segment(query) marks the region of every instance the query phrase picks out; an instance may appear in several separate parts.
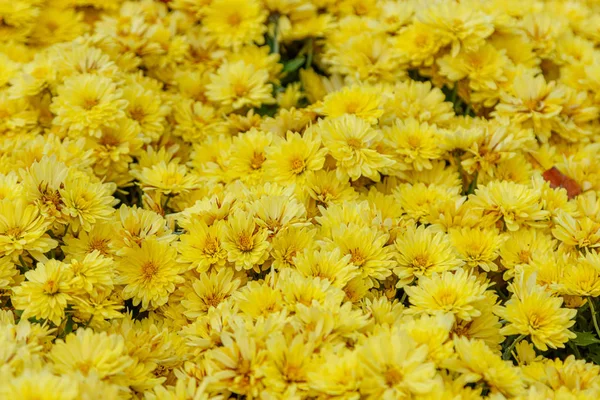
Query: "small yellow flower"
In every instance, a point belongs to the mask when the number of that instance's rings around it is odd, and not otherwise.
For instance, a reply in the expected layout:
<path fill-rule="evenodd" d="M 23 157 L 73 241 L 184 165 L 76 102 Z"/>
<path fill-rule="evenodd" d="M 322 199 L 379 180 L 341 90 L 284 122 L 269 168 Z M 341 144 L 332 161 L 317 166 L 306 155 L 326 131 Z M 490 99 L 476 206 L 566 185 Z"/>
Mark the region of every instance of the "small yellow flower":
<path fill-rule="evenodd" d="M 404 234 L 397 238 L 395 244 L 397 252 L 397 258 L 398 266 L 394 268 L 394 273 L 399 277 L 398 287 L 404 287 L 412 282 L 417 278 L 424 276 L 430 276 L 434 273 L 440 273 L 457 269 L 464 264 L 456 250 L 452 245 L 450 240 L 443 232 L 435 232 L 431 229 L 420 226 L 417 228 L 409 228 Z"/>
<path fill-rule="evenodd" d="M 224 228 L 224 233 L 222 243 L 223 248 L 227 251 L 228 261 L 235 263 L 236 269 L 241 270 L 258 269 L 268 256 L 268 250 L 271 244 L 267 241 L 268 235 L 268 230 L 257 226 L 253 215 L 243 211 L 237 211 L 230 216 Z"/>
<path fill-rule="evenodd" d="M 364 176 L 375 181 L 380 181 L 379 170 L 394 163 L 391 159 L 377 151 L 376 147 L 382 139 L 382 133 L 374 129 L 365 121 L 354 115 L 345 115 L 341 117 L 321 120 L 315 127 L 321 134 L 323 143 L 331 155 L 336 161 L 337 178 L 341 180 L 347 176 L 356 181 L 359 177 Z"/>
<path fill-rule="evenodd" d="M 346 114 L 352 114 L 365 120 L 371 124 L 376 124 L 379 118 L 383 113 L 381 105 L 382 101 L 381 96 L 374 87 L 366 86 L 353 86 L 349 87 L 345 87 L 338 91 L 328 94 L 323 100 L 318 112 L 330 118 L 336 118 Z"/>
<path fill-rule="evenodd" d="M 574 296 L 600 297 L 600 256 L 596 253 L 589 253 L 580 257 L 575 265 L 569 265 L 564 268 L 565 276 L 561 279 L 559 284 L 554 285 L 560 292 Z"/>
<path fill-rule="evenodd" d="M 207 5 L 203 12 L 205 16 L 203 20 L 203 28 L 205 32 L 214 37 L 220 46 L 239 48 L 241 45 L 256 42 L 260 44 L 264 41 L 263 34 L 266 29 L 264 22 L 267 16 L 267 13 L 258 0 L 216 0 Z"/>
<path fill-rule="evenodd" d="M 142 241 L 141 246 L 124 249 L 122 257 L 116 264 L 117 274 L 115 280 L 116 284 L 124 285 L 123 292 L 123 299 L 132 299 L 134 305 L 140 305 L 145 310 L 158 307 L 165 304 L 168 300 L 170 295 L 175 289 L 176 285 L 184 282 L 184 278 L 180 275 L 183 267 L 176 260 L 177 252 L 168 242 L 160 241 L 152 238 Z"/>
<path fill-rule="evenodd" d="M 482 210 L 486 218 L 490 218 L 490 222 L 495 222 L 501 219 L 506 227 L 510 231 L 517 231 L 523 226 L 531 226 L 537 228 L 542 228 L 546 226 L 549 215 L 548 211 L 542 209 L 541 204 L 539 200 L 540 194 L 527 186 L 505 181 L 493 181 L 484 186 L 480 187 L 475 191 L 475 195 L 471 200 L 475 210 Z"/>
<path fill-rule="evenodd" d="M 36 206 L 27 204 L 21 199 L 16 200 L 8 199 L 0 200 L 0 255 L 7 256 L 15 258 L 27 251 L 36 258 L 40 259 L 45 252 L 57 247 L 58 242 L 50 237 L 46 232 L 49 228 L 49 222 L 41 216 Z"/>
<path fill-rule="evenodd" d="M 519 370 L 513 366 L 511 362 L 502 360 L 499 355 L 495 353 L 481 340 L 458 337 L 454 339 L 454 348 L 458 356 L 458 360 L 452 362 L 448 369 L 461 373 L 461 378 L 463 382 L 470 383 L 484 381 L 491 389 L 492 393 L 498 393 L 505 396 L 515 396 L 524 393 L 524 383 Z"/>
<path fill-rule="evenodd" d="M 176 245 L 180 255 L 178 261 L 184 263 L 188 263 L 199 272 L 206 272 L 211 266 L 223 266 L 227 259 L 227 252 L 222 244 L 223 232 L 223 223 L 217 222 L 209 227 L 202 219 L 191 224 L 187 228 L 187 232 L 181 235 L 179 240 Z"/>
<path fill-rule="evenodd" d="M 473 318 L 481 315 L 481 304 L 485 300 L 484 293 L 488 285 L 479 281 L 477 277 L 462 269 L 452 272 L 444 272 L 440 274 L 435 273 L 430 277 L 424 276 L 420 278 L 416 286 L 407 286 L 403 288 L 408 295 L 411 305 L 410 312 L 419 313 L 427 313 L 434 314 L 439 311 L 451 313 L 461 320 L 469 321 Z"/>
<path fill-rule="evenodd" d="M 62 375 L 74 372 L 78 372 L 85 376 L 96 374 L 98 378 L 114 382 L 114 383 L 127 382 L 124 370 L 133 364 L 134 360 L 126 354 L 124 340 L 122 336 L 104 332 L 96 333 L 90 329 L 80 329 L 75 333 L 68 335 L 65 340 L 57 340 L 49 354 L 55 372 Z"/>
<path fill-rule="evenodd" d="M 404 121 L 397 121 L 392 127 L 384 130 L 385 143 L 389 145 L 392 150 L 392 155 L 397 162 L 397 166 L 402 170 L 408 170 L 413 169 L 419 171 L 433 168 L 432 161 L 441 157 L 442 152 L 439 146 L 440 138 L 438 131 L 435 125 L 429 125 L 426 123 L 420 123 L 414 119 L 410 118 Z"/>
<path fill-rule="evenodd" d="M 65 316 L 65 310 L 68 302 L 72 299 L 71 295 L 73 291 L 73 272 L 69 266 L 57 260 L 50 260 L 45 263 L 39 263 L 35 269 L 25 273 L 27 281 L 18 286 L 13 289 L 12 301 L 16 309 L 23 310 L 23 314 L 24 318 L 34 317 L 40 319 L 47 319 L 58 326 Z"/>
<path fill-rule="evenodd" d="M 427 361 L 428 350 L 426 345 L 419 345 L 404 332 L 386 329 L 366 340 L 359 349 L 359 354 L 363 378 L 360 389 L 361 393 L 369 399 L 408 397 L 417 397 L 431 392 L 435 386 L 441 384 L 433 362 Z"/>
<path fill-rule="evenodd" d="M 216 73 L 211 75 L 210 82 L 207 86 L 207 95 L 208 99 L 220 106 L 227 107 L 237 110 L 246 107 L 258 107 L 262 104 L 271 104 L 275 102 L 271 92 L 273 87 L 268 83 L 269 77 L 267 71 L 260 69 L 256 69 L 253 65 L 245 63 L 244 60 L 229 64 L 223 64 Z"/>
<path fill-rule="evenodd" d="M 67 78 L 62 86 L 57 87 L 58 94 L 52 101 L 51 110 L 56 116 L 53 123 L 70 133 L 77 134 L 81 133 L 96 136 L 100 135 L 102 126 L 111 126 L 119 119 L 125 117 L 124 111 L 128 103 L 122 97 L 122 90 L 117 88 L 116 84 L 109 78 L 90 74 L 84 74 Z"/>
<path fill-rule="evenodd" d="M 238 289 L 241 283 L 240 278 L 234 278 L 234 273 L 232 269 L 224 267 L 217 272 L 213 271 L 209 273 L 203 272 L 199 278 L 193 282 L 190 289 L 186 290 L 185 298 L 181 301 L 186 310 L 184 314 L 190 319 L 193 320 L 202 315 L 206 314 L 211 307 L 216 307 Z"/>
<path fill-rule="evenodd" d="M 309 130 L 302 137 L 299 133 L 287 132 L 285 139 L 276 138 L 267 153 L 267 160 L 265 163 L 265 171 L 266 177 L 275 182 L 290 183 L 295 182 L 302 183 L 307 172 L 320 170 L 323 166 L 327 150 L 321 147 L 321 141 L 319 136 L 314 131 Z"/>
<path fill-rule="evenodd" d="M 568 339 L 573 339 L 577 336 L 568 329 L 575 324 L 574 318 L 578 310 L 562 308 L 563 302 L 562 298 L 553 297 L 544 287 L 536 284 L 536 278 L 534 273 L 526 281 L 523 277 L 515 278 L 519 280 L 509 285 L 513 293 L 505 306 L 496 307 L 495 313 L 508 322 L 500 331 L 506 335 L 525 335 L 530 336 L 533 343 L 538 349 L 544 351 L 550 348 L 563 348 Z"/>

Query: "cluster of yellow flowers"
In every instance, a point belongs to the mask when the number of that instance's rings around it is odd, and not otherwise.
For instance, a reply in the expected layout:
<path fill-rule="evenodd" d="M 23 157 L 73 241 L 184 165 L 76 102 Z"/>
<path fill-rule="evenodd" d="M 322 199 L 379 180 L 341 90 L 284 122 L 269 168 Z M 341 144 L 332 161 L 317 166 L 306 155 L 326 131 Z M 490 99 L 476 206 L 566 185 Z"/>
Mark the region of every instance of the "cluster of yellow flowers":
<path fill-rule="evenodd" d="M 600 391 L 600 333 L 598 309 L 600 289 L 600 3 L 595 0 L 96 0 L 0 0 L 0 399 L 46 400 L 99 399 L 191 400 L 260 399 L 493 399 L 599 399 Z"/>

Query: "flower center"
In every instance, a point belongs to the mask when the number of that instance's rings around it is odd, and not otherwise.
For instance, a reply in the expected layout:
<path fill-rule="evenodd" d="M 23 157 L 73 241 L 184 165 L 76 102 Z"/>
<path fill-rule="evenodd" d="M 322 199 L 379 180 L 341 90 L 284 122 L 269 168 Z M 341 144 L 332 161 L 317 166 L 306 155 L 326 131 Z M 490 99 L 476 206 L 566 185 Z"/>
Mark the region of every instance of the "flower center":
<path fill-rule="evenodd" d="M 296 174 L 299 174 L 303 172 L 305 168 L 305 161 L 300 158 L 294 158 L 291 163 L 291 167 L 292 171 Z"/>
<path fill-rule="evenodd" d="M 392 367 L 385 372 L 384 376 L 385 380 L 389 387 L 390 386 L 394 386 L 403 380 L 403 375 L 401 371 L 400 371 L 396 368 Z"/>
<path fill-rule="evenodd" d="M 425 255 L 419 255 L 415 256 L 412 263 L 414 268 L 421 270 L 422 270 L 426 269 L 429 263 L 428 257 Z"/>
<path fill-rule="evenodd" d="M 348 146 L 355 150 L 358 150 L 362 148 L 362 142 L 358 139 L 354 138 L 350 138 L 347 142 Z"/>
<path fill-rule="evenodd" d="M 362 265 L 365 261 L 365 256 L 361 253 L 360 249 L 350 249 L 349 251 L 351 255 L 352 256 L 350 262 L 358 266 Z"/>
<path fill-rule="evenodd" d="M 237 13 L 232 13 L 227 17 L 227 21 L 229 25 L 234 26 L 234 27 L 239 25 L 241 23 L 242 19 L 242 17 Z"/>
<path fill-rule="evenodd" d="M 81 106 L 82 106 L 82 108 L 86 110 L 90 110 L 94 107 L 99 104 L 99 103 L 98 99 L 94 98 L 86 98 L 88 99 L 84 99 Z"/>
<path fill-rule="evenodd" d="M 239 238 L 238 244 L 241 251 L 248 252 L 252 250 L 253 248 L 253 241 L 251 236 L 246 234 L 242 234 Z"/>
<path fill-rule="evenodd" d="M 260 169 L 266 158 L 263 152 L 254 152 L 253 156 L 250 161 L 251 168 L 255 170 Z"/>
<path fill-rule="evenodd" d="M 145 115 L 145 111 L 140 107 L 135 107 L 130 110 L 129 109 L 129 114 L 132 119 L 137 121 L 141 121 L 144 119 Z"/>
<path fill-rule="evenodd" d="M 453 304 L 456 300 L 456 293 L 454 292 L 449 291 L 445 290 L 446 291 L 443 291 L 437 296 L 439 300 L 438 303 L 443 306 L 445 305 L 449 305 Z"/>
<path fill-rule="evenodd" d="M 21 236 L 23 232 L 24 231 L 20 228 L 22 227 L 11 227 L 13 228 L 9 228 L 6 232 L 6 235 L 14 239 L 15 239 Z"/>
<path fill-rule="evenodd" d="M 528 250 L 522 250 L 517 253 L 520 262 L 525 264 L 530 262 L 531 258 L 531 252 Z"/>
<path fill-rule="evenodd" d="M 531 328 L 536 329 L 540 328 L 540 327 L 543 323 L 543 318 L 536 314 L 534 314 L 530 316 L 529 320 L 529 324 Z"/>
<path fill-rule="evenodd" d="M 44 293 L 50 295 L 56 294 L 59 290 L 59 285 L 53 280 L 49 280 L 44 284 L 43 289 Z"/>
<path fill-rule="evenodd" d="M 248 88 L 246 84 L 240 82 L 233 84 L 233 90 L 234 94 L 238 97 L 242 97 L 243 96 L 248 92 Z"/>
<path fill-rule="evenodd" d="M 108 240 L 106 239 L 95 239 L 91 240 L 88 247 L 88 251 L 91 253 L 95 250 L 99 251 L 102 255 L 107 255 L 108 253 Z"/>
<path fill-rule="evenodd" d="M 146 281 L 150 280 L 157 274 L 158 270 L 158 266 L 152 261 L 148 261 L 142 265 L 142 274 L 144 278 Z"/>
<path fill-rule="evenodd" d="M 210 237 L 206 239 L 205 248 L 205 253 L 209 255 L 214 255 L 219 252 L 218 251 L 219 247 L 219 242 L 217 238 Z"/>

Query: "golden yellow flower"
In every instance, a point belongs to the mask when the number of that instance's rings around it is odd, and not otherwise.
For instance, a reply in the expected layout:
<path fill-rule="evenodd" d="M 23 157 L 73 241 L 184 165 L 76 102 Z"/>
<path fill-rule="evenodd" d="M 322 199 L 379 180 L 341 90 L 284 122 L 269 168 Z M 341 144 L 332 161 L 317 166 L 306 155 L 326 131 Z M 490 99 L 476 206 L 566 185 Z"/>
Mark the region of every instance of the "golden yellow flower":
<path fill-rule="evenodd" d="M 24 373 L 18 376 L 3 377 L 0 387 L 0 397 L 8 399 L 33 400 L 73 400 L 78 398 L 79 392 L 78 383 L 75 377 L 66 375 L 60 376 L 53 375 L 48 369 L 34 370 L 36 369 L 27 369 Z"/>
<path fill-rule="evenodd" d="M 379 118 L 383 113 L 381 105 L 382 102 L 381 95 L 377 92 L 375 87 L 365 86 L 356 86 L 345 87 L 338 91 L 329 94 L 325 96 L 319 109 L 320 113 L 328 117 L 333 118 L 339 117 L 345 114 L 353 114 L 365 120 L 371 124 L 376 124 Z"/>
<path fill-rule="evenodd" d="M 235 263 L 236 269 L 258 269 L 263 262 L 268 258 L 268 250 L 270 245 L 267 240 L 268 234 L 268 230 L 257 226 L 253 215 L 243 211 L 237 211 L 230 216 L 224 228 L 224 233 L 222 241 L 223 248 L 227 251 L 228 261 Z"/>
<path fill-rule="evenodd" d="M 27 252 L 37 259 L 41 259 L 42 254 L 58 246 L 58 242 L 50 237 L 46 232 L 49 228 L 49 222 L 39 213 L 39 209 L 35 206 L 27 203 L 21 199 L 16 200 L 8 199 L 0 200 L 0 255 L 15 258 Z"/>
<path fill-rule="evenodd" d="M 221 66 L 216 73 L 211 75 L 206 94 L 209 100 L 220 106 L 237 110 L 246 107 L 258 107 L 262 104 L 273 104 L 275 100 L 272 95 L 272 86 L 268 83 L 269 77 L 268 73 L 263 69 L 258 69 L 251 64 L 241 61 L 231 63 L 226 63 Z"/>
<path fill-rule="evenodd" d="M 500 247 L 506 238 L 502 236 L 494 229 L 462 228 L 464 229 L 454 229 L 450 230 L 450 238 L 454 246 L 462 257 L 468 267 L 472 268 L 479 267 L 487 272 L 498 270 L 498 266 L 495 262 L 499 254 Z"/>
<path fill-rule="evenodd" d="M 356 180 L 360 177 L 364 176 L 375 181 L 380 181 L 379 170 L 394 163 L 391 159 L 377 151 L 376 147 L 382 139 L 382 133 L 374 129 L 365 121 L 354 115 L 346 115 L 336 118 L 321 120 L 315 127 L 321 134 L 324 145 L 336 162 L 336 171 L 338 180 L 349 176 L 352 180 Z"/>
<path fill-rule="evenodd" d="M 419 345 L 407 334 L 402 331 L 387 329 L 367 339 L 358 349 L 363 377 L 360 387 L 361 393 L 369 399 L 415 397 L 426 394 L 432 391 L 434 387 L 441 384 L 440 379 L 433 362 L 427 360 L 428 350 L 426 345 Z"/>
<path fill-rule="evenodd" d="M 191 321 L 202 315 L 206 314 L 210 308 L 216 307 L 238 289 L 241 283 L 240 279 L 234 277 L 234 273 L 232 269 L 225 267 L 216 272 L 212 271 L 209 273 L 203 272 L 198 279 L 192 282 L 190 289 L 186 290 L 185 298 L 181 301 L 186 310 L 184 313 Z"/>
<path fill-rule="evenodd" d="M 280 138 L 276 138 L 267 152 L 267 159 L 264 165 L 266 178 L 274 182 L 291 183 L 295 182 L 302 183 L 307 172 L 320 170 L 323 166 L 327 150 L 321 147 L 321 141 L 319 135 L 312 130 L 306 132 L 302 137 L 299 133 L 287 132 L 285 139 Z"/>
<path fill-rule="evenodd" d="M 463 269 L 459 269 L 454 272 L 447 271 L 440 274 L 434 273 L 431 277 L 423 276 L 419 279 L 416 286 L 408 286 L 404 287 L 404 291 L 408 294 L 409 301 L 411 305 L 409 312 L 418 313 L 427 313 L 434 314 L 439 311 L 455 314 L 454 315 L 458 318 L 469 322 L 472 318 L 480 316 L 482 303 L 485 299 L 484 294 L 488 285 L 479 281 L 477 277 L 468 272 Z"/>
<path fill-rule="evenodd" d="M 264 40 L 263 34 L 266 29 L 264 23 L 267 16 L 267 13 L 258 0 L 216 0 L 209 3 L 204 10 L 203 28 L 205 32 L 214 37 L 220 46 L 238 48 L 244 44 L 248 44 L 255 42 L 262 44 Z"/>
<path fill-rule="evenodd" d="M 52 123 L 74 135 L 85 134 L 92 136 L 99 136 L 101 132 L 100 127 L 114 125 L 118 119 L 125 117 L 124 111 L 128 102 L 122 98 L 122 90 L 117 88 L 116 84 L 109 78 L 90 74 L 84 74 L 67 78 L 63 84 L 57 88 L 57 95 L 53 100 L 50 110 L 57 116 Z"/>
<path fill-rule="evenodd" d="M 73 291 L 73 272 L 69 266 L 57 260 L 50 260 L 47 262 L 38 264 L 35 270 L 28 271 L 25 274 L 27 281 L 18 286 L 13 289 L 12 301 L 16 309 L 23 310 L 23 318 L 33 317 L 39 319 L 46 319 L 58 326 L 65 316 L 65 311 L 68 302 L 72 299 L 71 295 Z"/>
<path fill-rule="evenodd" d="M 412 283 L 415 279 L 424 276 L 430 276 L 434 273 L 440 273 L 457 269 L 464 264 L 456 250 L 452 245 L 450 240 L 443 232 L 435 232 L 431 229 L 420 226 L 417 228 L 411 227 L 403 234 L 397 238 L 395 245 L 397 252 L 397 258 L 398 266 L 394 268 L 394 273 L 398 276 L 399 280 L 397 286 L 400 288 Z"/>
<path fill-rule="evenodd" d="M 575 265 L 569 265 L 564 268 L 564 275 L 558 284 L 552 286 L 554 288 L 565 294 L 576 296 L 600 297 L 600 256 L 596 253 L 589 253 L 580 257 Z"/>
<path fill-rule="evenodd" d="M 516 231 L 525 226 L 531 226 L 537 228 L 542 228 L 547 226 L 547 220 L 549 216 L 549 212 L 542 209 L 541 204 L 539 200 L 540 194 L 527 186 L 505 181 L 493 181 L 484 186 L 480 187 L 475 190 L 475 195 L 471 200 L 475 210 L 482 210 L 484 214 L 484 218 L 489 218 L 491 223 L 501 220 L 509 231 Z"/>
<path fill-rule="evenodd" d="M 145 310 L 158 307 L 165 304 L 168 300 L 170 294 L 175 290 L 176 285 L 184 282 L 184 278 L 180 276 L 183 266 L 176 261 L 177 251 L 167 242 L 158 240 L 154 238 L 150 238 L 143 241 L 139 247 L 126 248 L 116 265 L 116 271 L 115 284 L 124 285 L 122 294 L 124 299 L 132 299 L 134 305 L 140 305 Z"/>
<path fill-rule="evenodd" d="M 523 335 L 530 336 L 533 343 L 538 349 L 544 351 L 549 348 L 563 348 L 568 339 L 573 339 L 577 336 L 568 329 L 576 323 L 573 319 L 578 311 L 561 307 L 564 299 L 554 297 L 542 286 L 536 284 L 535 273 L 526 280 L 522 277 L 509 285 L 513 293 L 505 306 L 498 306 L 494 312 L 508 323 L 502 328 L 501 333 L 507 335 Z"/>
<path fill-rule="evenodd" d="M 511 362 L 502 360 L 499 355 L 495 353 L 481 340 L 472 340 L 462 337 L 454 338 L 454 344 L 455 350 L 458 356 L 458 360 L 450 362 L 449 369 L 463 374 L 459 379 L 463 382 L 468 383 L 483 381 L 490 387 L 492 393 L 498 393 L 505 396 L 515 396 L 524 393 L 525 386 L 519 370 L 513 366 Z"/>
<path fill-rule="evenodd" d="M 78 372 L 85 376 L 94 374 L 99 378 L 125 386 L 128 382 L 124 370 L 133 364 L 134 360 L 126 354 L 123 336 L 103 332 L 97 333 L 90 329 L 80 329 L 75 333 L 68 335 L 65 340 L 57 340 L 49 354 L 53 364 L 52 369 L 59 374 L 66 374 Z"/>
<path fill-rule="evenodd" d="M 547 82 L 542 75 L 533 76 L 530 74 L 522 74 L 515 77 L 510 92 L 501 92 L 500 104 L 496 106 L 495 116 L 508 118 L 516 124 L 520 124 L 527 128 L 533 128 L 537 136 L 542 142 L 546 142 L 550 138 L 553 121 L 558 121 L 558 115 L 561 111 L 565 93 L 561 87 L 556 85 L 556 81 Z"/>
<path fill-rule="evenodd" d="M 223 230 L 223 224 L 219 221 L 209 227 L 202 219 L 191 224 L 187 228 L 187 232 L 181 235 L 179 241 L 175 244 L 180 255 L 178 261 L 184 263 L 188 263 L 199 272 L 206 272 L 211 266 L 223 266 L 227 259 L 227 250 L 222 246 Z"/>

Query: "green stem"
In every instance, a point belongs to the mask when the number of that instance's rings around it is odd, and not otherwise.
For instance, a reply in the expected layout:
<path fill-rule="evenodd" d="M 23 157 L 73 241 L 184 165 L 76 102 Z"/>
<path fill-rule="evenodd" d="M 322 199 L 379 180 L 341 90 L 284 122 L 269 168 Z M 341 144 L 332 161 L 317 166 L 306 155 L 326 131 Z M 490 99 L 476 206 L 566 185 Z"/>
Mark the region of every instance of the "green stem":
<path fill-rule="evenodd" d="M 527 336 L 525 335 L 519 335 L 504 352 L 502 358 L 504 360 L 509 360 L 511 356 L 512 351 L 517 343 L 519 342 Z"/>
<path fill-rule="evenodd" d="M 163 209 L 163 210 L 166 215 L 166 212 L 168 205 L 170 201 L 173 196 L 172 193 L 171 193 L 166 196 L 165 204 L 164 202 Z"/>
<path fill-rule="evenodd" d="M 407 293 L 405 292 L 404 292 L 400 300 L 400 303 L 403 304 L 407 297 Z"/>
<path fill-rule="evenodd" d="M 30 268 L 28 268 L 22 255 L 20 255 L 18 256 L 19 262 L 21 266 L 24 270 L 25 271 L 26 271 Z"/>
<path fill-rule="evenodd" d="M 279 54 L 280 49 L 279 48 L 279 16 L 275 16 L 274 19 L 274 24 L 273 43 L 273 47 L 272 52 L 276 54 Z"/>
<path fill-rule="evenodd" d="M 597 319 L 595 307 L 593 303 L 593 299 L 590 297 L 588 297 L 588 301 L 590 309 L 592 316 L 593 323 L 596 331 L 597 336 L 600 338 L 600 330 Z"/>
<path fill-rule="evenodd" d="M 571 341 L 567 343 L 573 351 L 576 358 L 578 359 L 582 359 L 581 355 L 576 345 L 574 345 Z"/>
<path fill-rule="evenodd" d="M 308 49 L 307 54 L 305 67 L 306 69 L 310 68 L 312 63 L 313 58 L 313 54 L 314 48 L 313 50 L 314 44 L 314 40 L 315 39 L 311 38 L 309 39 L 308 40 Z"/>

